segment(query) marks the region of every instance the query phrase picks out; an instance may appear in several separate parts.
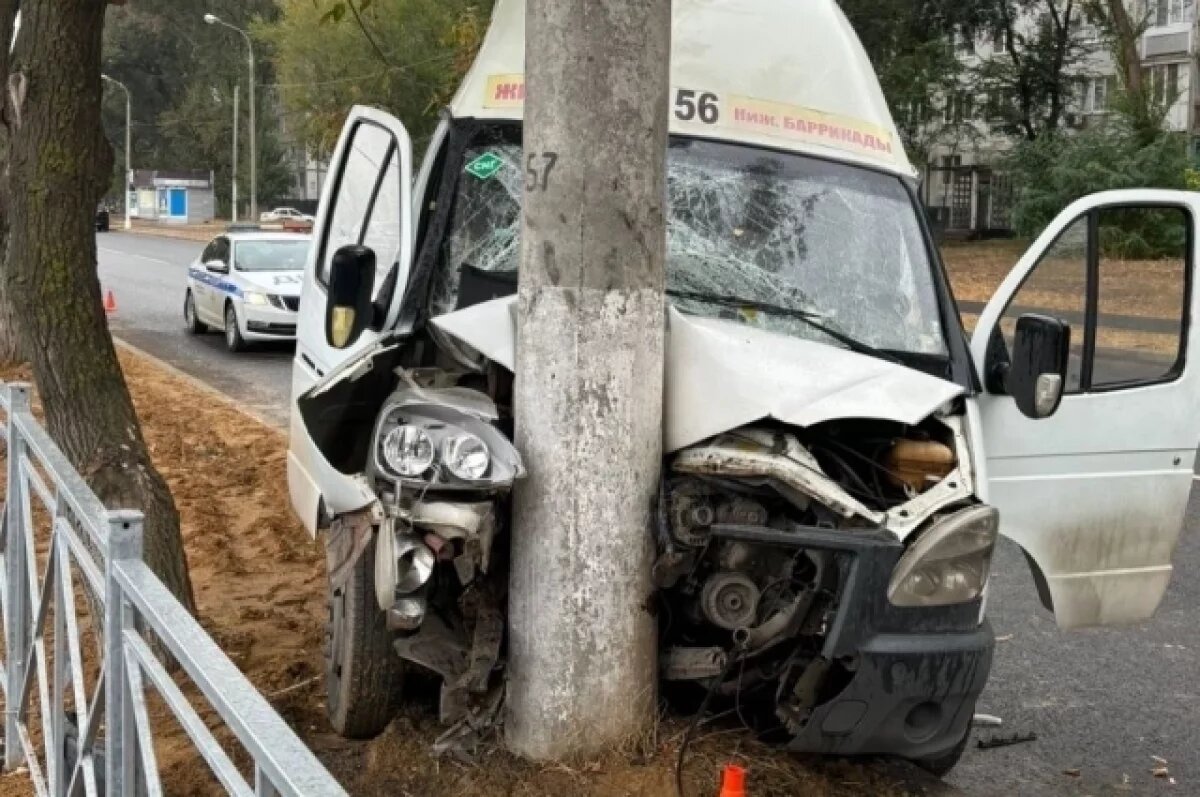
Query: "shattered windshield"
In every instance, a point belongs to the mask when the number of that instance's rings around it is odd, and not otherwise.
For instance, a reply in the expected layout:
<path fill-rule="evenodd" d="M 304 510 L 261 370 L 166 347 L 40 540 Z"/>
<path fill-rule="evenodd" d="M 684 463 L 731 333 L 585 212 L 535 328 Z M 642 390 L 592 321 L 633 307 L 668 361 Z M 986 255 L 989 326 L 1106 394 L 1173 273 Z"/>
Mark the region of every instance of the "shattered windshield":
<path fill-rule="evenodd" d="M 667 286 L 668 300 L 684 313 L 730 320 L 784 334 L 841 346 L 819 327 L 877 349 L 940 356 L 947 354 L 928 255 L 911 198 L 898 177 L 799 155 L 690 139 L 672 140 L 668 162 L 669 217 Z M 485 127 L 467 149 L 431 297 L 431 313 L 436 316 L 475 302 L 481 281 L 508 286 L 492 294 L 511 293 L 520 259 L 520 200 L 524 180 L 518 131 Z M 464 274 L 470 275 L 469 288 L 462 288 Z"/>

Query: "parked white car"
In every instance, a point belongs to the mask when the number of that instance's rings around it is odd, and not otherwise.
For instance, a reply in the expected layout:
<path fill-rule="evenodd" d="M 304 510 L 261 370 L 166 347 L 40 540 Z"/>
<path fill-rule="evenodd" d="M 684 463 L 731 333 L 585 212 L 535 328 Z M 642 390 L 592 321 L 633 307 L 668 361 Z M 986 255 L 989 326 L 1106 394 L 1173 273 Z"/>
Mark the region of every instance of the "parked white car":
<path fill-rule="evenodd" d="M 260 213 L 260 222 L 266 223 L 288 221 L 297 221 L 311 224 L 315 221 L 313 216 L 305 214 L 294 208 L 288 207 L 281 207 Z"/>
<path fill-rule="evenodd" d="M 201 334 L 212 328 L 223 329 L 227 348 L 234 353 L 243 350 L 249 342 L 295 339 L 303 272 L 311 242 L 310 236 L 290 233 L 230 232 L 214 238 L 189 267 L 184 306 L 186 329 L 193 334 Z"/>

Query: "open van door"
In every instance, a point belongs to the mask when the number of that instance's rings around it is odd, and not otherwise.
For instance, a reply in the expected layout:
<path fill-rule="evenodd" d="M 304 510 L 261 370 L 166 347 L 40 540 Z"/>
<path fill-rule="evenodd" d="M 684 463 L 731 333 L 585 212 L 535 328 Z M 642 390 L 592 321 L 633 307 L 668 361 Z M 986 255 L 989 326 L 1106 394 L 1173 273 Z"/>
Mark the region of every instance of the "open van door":
<path fill-rule="evenodd" d="M 1128 190 L 1093 195 L 1073 204 L 1048 227 L 999 288 L 981 316 L 971 344 L 984 389 L 972 411 L 972 423 L 984 451 L 977 464 L 983 499 L 999 508 L 1002 533 L 1019 543 L 1033 562 L 1042 597 L 1063 628 L 1124 624 L 1149 619 L 1160 603 L 1170 579 L 1172 557 L 1183 526 L 1200 435 L 1200 372 L 1194 359 L 1200 352 L 1194 285 L 1200 195 L 1164 190 Z M 1063 374 L 1035 373 L 1037 400 L 1020 408 L 1011 374 L 1020 370 L 1023 352 L 1012 361 L 1018 318 L 1025 329 L 1070 329 L 1060 342 L 1068 363 Z"/>
<path fill-rule="evenodd" d="M 299 309 L 296 355 L 293 369 L 288 478 L 292 504 L 311 534 L 316 532 L 323 500 L 328 514 L 353 511 L 369 504 L 376 497 L 364 482 L 337 472 L 318 451 L 295 407 L 297 399 L 333 370 L 375 344 L 394 319 L 399 303 L 395 294 L 402 293 L 411 262 L 412 242 L 412 145 L 407 131 L 399 121 L 383 111 L 357 106 L 351 110 L 338 143 L 322 196 Z M 326 338 L 326 313 L 332 261 L 339 248 L 354 245 L 368 247 L 375 255 L 374 291 L 375 315 L 367 329 L 349 347 L 337 348 Z"/>

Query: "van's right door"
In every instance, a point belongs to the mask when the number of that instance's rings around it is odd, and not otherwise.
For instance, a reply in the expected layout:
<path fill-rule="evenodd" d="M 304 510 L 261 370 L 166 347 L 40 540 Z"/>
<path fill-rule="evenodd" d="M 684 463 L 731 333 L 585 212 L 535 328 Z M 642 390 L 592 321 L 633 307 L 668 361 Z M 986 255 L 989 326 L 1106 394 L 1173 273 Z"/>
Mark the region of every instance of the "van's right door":
<path fill-rule="evenodd" d="M 1200 414 L 1195 410 L 1200 390 L 1200 294 L 1196 290 L 1195 270 L 1199 261 L 1200 200 L 1194 192 L 1135 189 L 1096 194 L 1079 200 L 1053 221 L 998 289 L 980 317 L 971 345 L 986 388 L 972 402 L 984 456 L 975 462 L 986 502 L 1000 510 L 1001 533 L 1018 543 L 1036 565 L 1043 598 L 1063 629 L 1136 623 L 1152 616 L 1166 592 L 1194 481 L 1193 465 L 1200 434 Z M 1027 314 L 1058 317 L 1071 324 L 1071 353 L 1059 408 L 1050 415 L 1035 420 L 1021 412 L 1000 375 L 1010 363 L 1017 320 Z"/>
<path fill-rule="evenodd" d="M 368 329 L 350 348 L 333 348 L 325 338 L 325 317 L 330 266 L 335 251 L 348 244 L 371 247 L 377 257 L 376 294 L 391 268 L 397 268 L 397 284 L 404 286 L 411 260 L 412 238 L 412 155 L 410 138 L 402 124 L 388 113 L 356 105 L 348 116 L 333 158 L 314 227 L 314 240 L 306 269 L 298 319 L 296 356 L 293 369 L 288 477 L 293 507 L 311 533 L 316 533 L 322 501 L 329 515 L 354 510 L 370 504 L 374 497 L 364 483 L 335 471 L 317 450 L 296 410 L 296 401 L 324 375 L 377 342 L 380 332 Z"/>

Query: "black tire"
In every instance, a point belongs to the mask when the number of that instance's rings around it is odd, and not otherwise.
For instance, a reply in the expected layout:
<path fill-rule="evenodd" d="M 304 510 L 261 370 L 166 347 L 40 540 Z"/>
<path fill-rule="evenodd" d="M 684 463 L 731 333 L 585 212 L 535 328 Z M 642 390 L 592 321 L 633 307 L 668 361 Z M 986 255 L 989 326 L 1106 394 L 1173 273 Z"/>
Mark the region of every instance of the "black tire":
<path fill-rule="evenodd" d="M 189 289 L 185 295 L 184 312 L 185 328 L 191 334 L 195 335 L 202 334 L 208 331 L 208 326 L 199 320 L 195 310 L 194 294 Z"/>
<path fill-rule="evenodd" d="M 341 736 L 351 739 L 371 739 L 384 731 L 398 710 L 402 694 L 404 671 L 403 662 L 393 648 L 393 634 L 387 629 L 385 615 L 378 607 L 373 582 L 375 555 L 374 538 L 354 567 L 344 587 L 335 592 L 330 584 L 327 593 L 328 616 L 325 638 L 325 656 L 327 699 L 327 713 L 334 730 Z"/>
<path fill-rule="evenodd" d="M 962 757 L 968 744 L 971 734 L 970 725 L 968 729 L 956 746 L 949 751 L 938 756 L 913 760 L 914 764 L 922 769 L 939 778 L 943 778 L 954 769 Z"/>
<path fill-rule="evenodd" d="M 237 322 L 236 311 L 232 303 L 226 303 L 225 315 L 224 334 L 226 347 L 230 352 L 235 353 L 242 352 L 247 348 L 247 344 L 242 335 Z"/>

